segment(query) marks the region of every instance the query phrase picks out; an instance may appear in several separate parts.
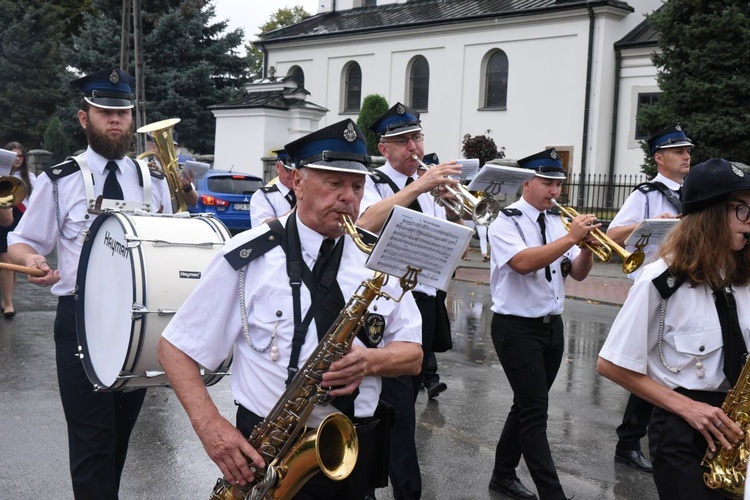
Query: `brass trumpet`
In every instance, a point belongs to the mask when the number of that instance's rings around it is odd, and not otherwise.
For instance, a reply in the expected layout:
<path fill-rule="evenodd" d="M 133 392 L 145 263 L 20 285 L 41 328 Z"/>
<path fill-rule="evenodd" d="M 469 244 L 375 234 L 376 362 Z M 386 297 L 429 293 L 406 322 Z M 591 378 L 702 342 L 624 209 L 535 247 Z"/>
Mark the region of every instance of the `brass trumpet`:
<path fill-rule="evenodd" d="M 645 255 L 641 247 L 637 247 L 636 251 L 631 253 L 620 246 L 599 229 L 595 229 L 590 233 L 597 243 L 595 244 L 584 242 L 578 244 L 587 247 L 601 262 L 608 262 L 612 259 L 613 252 L 618 254 L 621 258 L 623 262 L 622 269 L 625 274 L 629 274 L 637 270 L 644 263 Z M 551 203 L 559 210 L 561 219 L 566 230 L 570 231 L 571 223 L 568 218 L 572 219 L 580 214 L 575 209 L 560 205 L 555 199 L 551 199 Z"/>
<path fill-rule="evenodd" d="M 455 200 L 449 199 L 438 199 L 441 203 L 454 213 L 455 217 L 471 216 L 472 220 L 478 225 L 489 225 L 496 217 L 500 209 L 500 203 L 492 197 L 477 198 L 463 185 L 460 182 L 455 189 L 447 185 L 445 187 L 448 192 L 456 198 Z M 412 158 L 420 164 L 420 168 L 428 171 L 430 167 L 420 160 L 416 154 L 412 154 Z"/>

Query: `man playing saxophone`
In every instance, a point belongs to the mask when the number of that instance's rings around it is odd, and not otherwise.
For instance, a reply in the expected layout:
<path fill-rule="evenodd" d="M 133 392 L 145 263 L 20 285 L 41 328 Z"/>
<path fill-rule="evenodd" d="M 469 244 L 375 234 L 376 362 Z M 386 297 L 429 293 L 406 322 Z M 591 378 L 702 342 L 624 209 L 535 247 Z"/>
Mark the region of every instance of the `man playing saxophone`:
<path fill-rule="evenodd" d="M 712 159 L 692 167 L 682 187 L 682 221 L 669 233 L 659 252 L 660 259 L 645 268 L 631 289 L 599 355 L 597 371 L 655 406 L 648 427 L 649 444 L 656 487 L 661 499 L 723 499 L 728 492 L 711 489 L 703 482 L 706 469 L 700 467 L 704 454 L 720 458 L 725 480 L 744 482 L 744 470 L 737 478 L 730 466 L 732 459 L 747 453 L 747 444 L 738 441 L 748 429 L 735 424 L 732 412 L 747 411 L 746 405 L 726 409 L 728 415 L 720 408 L 729 389 L 747 391 L 748 378 L 740 376 L 745 361 L 750 333 L 750 250 L 746 242 L 750 234 L 750 174 L 724 159 Z M 714 481 L 722 480 L 722 473 L 708 476 Z M 746 391 L 734 395 L 747 400 Z"/>
<path fill-rule="evenodd" d="M 269 414 L 294 374 L 302 367 L 361 282 L 374 274 L 363 266 L 366 256 L 342 231 L 340 224 L 342 214 L 356 221 L 368 171 L 364 165 L 366 149 L 362 134 L 353 121 L 345 120 L 298 139 L 285 147 L 295 164 L 293 181 L 298 207 L 289 215 L 236 236 L 212 262 L 197 287 L 165 330 L 159 345 L 159 358 L 205 449 L 229 483 L 243 485 L 255 481 L 254 472 L 268 465 L 246 439 L 256 425 Z M 333 404 L 315 406 L 306 423 L 314 429 L 326 415 L 340 410 L 356 424 L 360 448 L 356 466 L 347 479 L 337 482 L 317 473 L 294 498 L 362 499 L 370 483 L 372 469 L 384 467 L 375 462 L 377 434 L 376 412 L 381 386 L 380 377 L 418 374 L 421 364 L 421 328 L 419 314 L 411 294 L 406 294 L 401 301 L 374 300 L 364 326 L 351 349 L 322 375 L 321 387 L 330 388 Z M 198 363 L 210 367 L 233 348 L 232 393 L 238 405 L 237 428 L 219 414 L 199 376 Z M 384 285 L 384 289 L 397 298 L 401 291 L 396 285 Z M 228 284 L 237 291 L 228 299 L 216 290 L 225 290 Z"/>

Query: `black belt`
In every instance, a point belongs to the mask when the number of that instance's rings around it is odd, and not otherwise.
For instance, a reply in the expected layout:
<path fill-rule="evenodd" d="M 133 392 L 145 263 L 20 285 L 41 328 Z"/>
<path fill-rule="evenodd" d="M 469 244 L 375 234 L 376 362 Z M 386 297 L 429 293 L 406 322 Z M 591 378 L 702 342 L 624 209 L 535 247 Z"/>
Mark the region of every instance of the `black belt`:
<path fill-rule="evenodd" d="M 519 321 L 531 322 L 536 323 L 549 324 L 553 322 L 562 315 L 557 314 L 553 315 L 552 314 L 534 318 L 503 314 L 499 314 L 495 313 L 499 316 Z"/>

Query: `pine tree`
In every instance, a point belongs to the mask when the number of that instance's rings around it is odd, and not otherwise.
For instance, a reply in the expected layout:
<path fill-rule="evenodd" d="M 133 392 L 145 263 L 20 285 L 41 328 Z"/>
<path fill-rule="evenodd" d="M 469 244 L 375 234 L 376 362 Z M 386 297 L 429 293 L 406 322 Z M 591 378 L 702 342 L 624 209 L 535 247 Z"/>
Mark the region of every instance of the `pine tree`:
<path fill-rule="evenodd" d="M 654 55 L 653 60 L 658 69 L 658 82 L 663 93 L 655 105 L 643 109 L 638 118 L 648 130 L 655 131 L 672 122 L 679 122 L 696 145 L 692 151 L 692 162 L 697 163 L 714 156 L 744 161 L 750 158 L 750 69 L 747 63 L 747 55 L 750 44 L 750 4 L 745 0 L 670 0 L 648 18 L 658 32 L 660 52 Z"/>

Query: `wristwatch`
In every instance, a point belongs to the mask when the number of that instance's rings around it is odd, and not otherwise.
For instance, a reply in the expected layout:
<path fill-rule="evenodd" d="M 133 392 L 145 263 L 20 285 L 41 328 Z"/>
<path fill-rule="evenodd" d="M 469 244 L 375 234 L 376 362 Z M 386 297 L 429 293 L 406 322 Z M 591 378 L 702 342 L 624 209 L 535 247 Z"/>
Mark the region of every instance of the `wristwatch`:
<path fill-rule="evenodd" d="M 192 184 L 188 184 L 187 186 L 183 186 L 182 189 L 185 193 L 188 193 L 192 191 L 193 189 L 193 188 Z"/>

